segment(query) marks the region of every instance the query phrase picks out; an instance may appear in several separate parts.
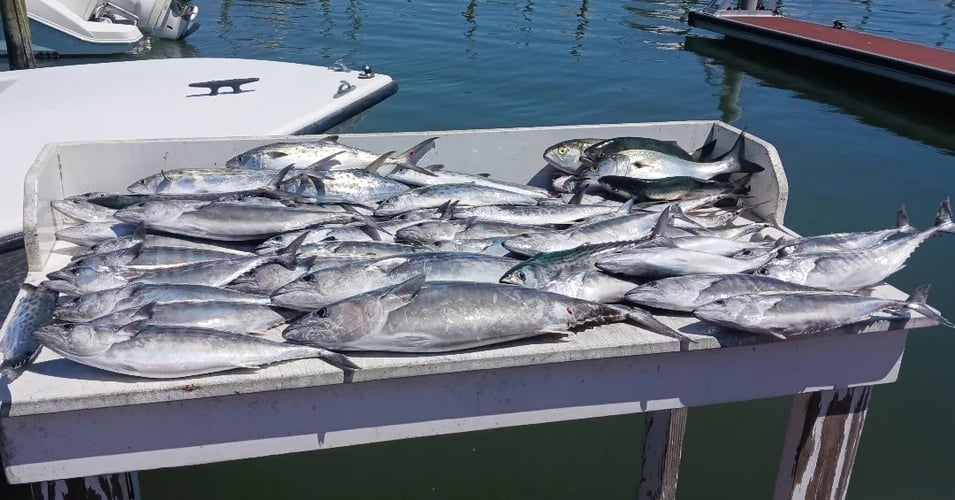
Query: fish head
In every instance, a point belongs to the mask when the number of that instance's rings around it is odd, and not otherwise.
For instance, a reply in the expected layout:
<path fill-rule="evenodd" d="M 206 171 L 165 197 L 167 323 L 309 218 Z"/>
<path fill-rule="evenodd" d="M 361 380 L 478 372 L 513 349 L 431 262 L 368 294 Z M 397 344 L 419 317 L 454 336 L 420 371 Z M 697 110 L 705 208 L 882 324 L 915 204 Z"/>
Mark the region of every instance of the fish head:
<path fill-rule="evenodd" d="M 539 266 L 523 262 L 518 264 L 506 272 L 499 280 L 502 283 L 517 285 L 527 288 L 543 288 L 549 280 L 545 276 L 543 271 Z"/>
<path fill-rule="evenodd" d="M 87 357 L 102 353 L 109 349 L 113 344 L 127 340 L 134 335 L 130 332 L 96 325 L 72 323 L 65 323 L 61 324 L 48 325 L 35 330 L 34 335 L 39 343 L 60 354 L 81 357 Z"/>
<path fill-rule="evenodd" d="M 595 143 L 597 139 L 572 139 L 559 142 L 547 148 L 543 154 L 543 158 L 551 165 L 560 170 L 571 174 L 581 166 L 581 158 L 584 148 Z"/>
<path fill-rule="evenodd" d="M 115 217 L 122 221 L 132 223 L 156 223 L 174 220 L 178 217 L 192 206 L 172 200 L 167 201 L 150 201 L 139 203 L 117 211 Z"/>
<path fill-rule="evenodd" d="M 412 204 L 412 195 L 407 195 L 403 193 L 381 201 L 374 213 L 375 216 L 390 216 L 399 214 L 410 210 L 414 208 Z"/>
<path fill-rule="evenodd" d="M 82 322 L 91 320 L 102 316 L 108 313 L 113 309 L 116 302 L 99 294 L 85 294 L 80 296 L 71 298 L 58 304 L 53 314 L 58 320 L 68 322 Z"/>
<path fill-rule="evenodd" d="M 137 194 L 152 194 L 162 192 L 165 186 L 169 184 L 165 173 L 148 176 L 129 185 L 127 189 L 130 193 Z"/>
<path fill-rule="evenodd" d="M 754 271 L 754 274 L 778 279 L 784 281 L 799 284 L 805 284 L 809 274 L 815 266 L 814 259 L 810 256 L 807 258 L 795 258 L 789 257 L 773 260 L 761 266 Z"/>
<path fill-rule="evenodd" d="M 723 298 L 704 304 L 693 311 L 693 315 L 700 319 L 719 324 L 734 323 L 738 320 L 748 318 L 753 315 L 753 305 L 751 301 L 747 300 L 749 296 L 737 296 Z"/>
<path fill-rule="evenodd" d="M 403 282 L 356 295 L 324 306 L 291 323 L 282 333 L 283 338 L 291 342 L 311 344 L 331 349 L 346 347 L 352 342 L 364 336 L 375 333 L 384 326 L 390 313 L 412 301 L 425 281 L 425 275 L 417 275 Z"/>

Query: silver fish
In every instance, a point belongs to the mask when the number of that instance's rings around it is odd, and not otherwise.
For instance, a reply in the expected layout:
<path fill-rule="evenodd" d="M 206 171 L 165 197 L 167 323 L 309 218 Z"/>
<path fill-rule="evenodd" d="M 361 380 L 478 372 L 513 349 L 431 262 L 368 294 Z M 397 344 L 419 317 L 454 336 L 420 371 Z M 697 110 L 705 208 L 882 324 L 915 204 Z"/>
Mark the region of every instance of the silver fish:
<path fill-rule="evenodd" d="M 118 310 L 137 309 L 150 303 L 193 300 L 213 300 L 266 305 L 270 303 L 269 297 L 244 293 L 215 286 L 193 285 L 157 285 L 133 284 L 127 286 L 90 293 L 68 299 L 58 304 L 54 312 L 56 318 L 61 321 L 70 322 L 89 322 Z"/>
<path fill-rule="evenodd" d="M 656 226 L 662 233 L 671 219 L 670 210 L 665 210 L 660 213 L 649 213 L 625 214 L 610 218 L 604 218 L 592 223 L 575 226 L 566 230 L 549 233 L 534 233 L 516 236 L 508 239 L 503 243 L 504 247 L 515 253 L 531 257 L 541 252 L 552 252 L 571 249 L 587 244 L 595 244 L 619 241 L 635 241 L 649 236 Z"/>
<path fill-rule="evenodd" d="M 812 334 L 870 320 L 876 317 L 904 318 L 908 316 L 905 310 L 913 310 L 949 327 L 955 326 L 925 303 L 928 287 L 923 286 L 913 292 L 907 300 L 902 301 L 864 296 L 842 292 L 821 291 L 807 292 L 790 292 L 738 295 L 717 300 L 701 306 L 692 313 L 698 318 L 725 327 L 748 332 L 773 336 L 784 339 L 794 336 Z"/>
<path fill-rule="evenodd" d="M 261 240 L 280 233 L 302 229 L 327 223 L 341 223 L 356 220 L 359 215 L 343 212 L 327 212 L 306 208 L 280 207 L 224 203 L 211 203 L 193 210 L 177 201 L 153 201 L 119 210 L 116 214 L 117 219 L 132 223 L 142 223 L 149 228 L 175 234 L 224 241 L 236 241 Z"/>
<path fill-rule="evenodd" d="M 280 288 L 308 273 L 324 269 L 342 266 L 363 259 L 356 257 L 322 256 L 312 256 L 298 259 L 295 266 L 291 268 L 285 266 L 280 263 L 269 263 L 252 269 L 226 285 L 228 289 L 255 294 L 271 294 Z"/>
<path fill-rule="evenodd" d="M 455 219 L 467 219 L 476 217 L 482 220 L 534 225 L 556 225 L 573 223 L 595 215 L 612 213 L 617 211 L 620 206 L 586 205 L 546 204 L 548 205 L 494 205 L 456 208 L 451 217 Z"/>
<path fill-rule="evenodd" d="M 539 288 L 556 279 L 561 275 L 568 275 L 580 272 L 597 270 L 594 263 L 615 252 L 638 247 L 646 243 L 642 241 L 633 241 L 613 242 L 588 245 L 583 245 L 572 249 L 553 252 L 543 252 L 519 263 L 502 275 L 500 282 L 535 288 Z"/>
<path fill-rule="evenodd" d="M 605 255 L 594 264 L 597 268 L 606 272 L 644 279 L 655 279 L 676 276 L 706 273 L 739 273 L 752 271 L 765 264 L 775 257 L 775 252 L 749 259 L 738 259 L 670 246 L 655 245 L 651 243 L 645 246 L 627 249 L 619 253 Z"/>
<path fill-rule="evenodd" d="M 130 280 L 131 282 L 145 284 L 172 284 L 218 286 L 224 286 L 251 270 L 263 265 L 271 263 L 278 263 L 290 269 L 296 267 L 298 257 L 294 254 L 280 254 L 269 256 L 236 257 L 169 268 L 149 270 Z"/>
<path fill-rule="evenodd" d="M 227 160 L 225 164 L 227 168 L 260 169 L 277 170 L 293 164 L 301 168 L 313 165 L 323 160 L 328 159 L 322 167 L 326 169 L 340 169 L 363 168 L 380 157 L 379 154 L 338 143 L 338 136 L 332 135 L 315 142 L 280 142 L 256 147 Z M 385 164 L 394 165 L 416 166 L 422 157 L 435 146 L 436 137 L 424 140 L 398 155 L 391 157 Z"/>
<path fill-rule="evenodd" d="M 23 297 L 5 321 L 5 332 L 0 344 L 0 349 L 3 355 L 3 360 L 0 364 L 0 376 L 10 382 L 19 377 L 28 364 L 32 362 L 39 353 L 40 347 L 33 334 L 38 329 L 50 323 L 53 318 L 53 310 L 57 300 L 57 292 L 46 288 L 25 283 L 20 286 L 20 291 Z"/>
<path fill-rule="evenodd" d="M 412 170 L 400 169 L 388 174 L 388 178 L 411 186 L 432 186 L 442 184 L 471 184 L 499 189 L 539 199 L 547 199 L 553 196 L 545 189 L 524 184 L 518 184 L 491 178 L 487 176 L 444 170 L 442 165 L 427 167 L 434 174 L 429 176 Z"/>
<path fill-rule="evenodd" d="M 94 292 L 124 286 L 142 274 L 120 267 L 106 267 L 72 266 L 48 274 L 49 281 L 44 282 L 45 286 L 61 293 L 74 294 L 80 294 Z"/>
<path fill-rule="evenodd" d="M 290 324 L 283 332 L 283 337 L 291 341 L 347 351 L 384 351 L 418 353 L 445 352 L 479 347 L 551 333 L 565 333 L 582 326 L 631 320 L 656 333 L 680 338 L 682 334 L 667 327 L 644 311 L 586 301 L 540 290 L 489 283 L 454 283 L 440 282 L 425 284 L 424 276 L 420 275 L 398 284 L 370 291 L 323 307 Z M 434 321 L 433 311 L 442 311 L 443 321 Z"/>
<path fill-rule="evenodd" d="M 189 300 L 185 301 L 151 303 L 141 307 L 132 316 L 132 321 L 143 321 L 143 324 L 155 326 L 170 326 L 203 328 L 241 334 L 261 334 L 300 316 L 304 313 L 267 305 L 242 302 L 203 300 Z"/>
<path fill-rule="evenodd" d="M 395 238 L 399 241 L 415 243 L 426 243 L 438 240 L 473 239 L 481 239 L 512 236 L 524 234 L 546 232 L 548 228 L 538 226 L 489 221 L 483 221 L 475 217 L 467 220 L 448 220 L 424 221 L 404 227 L 395 232 Z"/>
<path fill-rule="evenodd" d="M 320 199 L 325 198 L 330 198 L 352 203 L 368 203 L 377 202 L 401 194 L 411 189 L 406 185 L 363 169 L 317 172 L 309 175 L 316 189 L 315 197 Z"/>
<path fill-rule="evenodd" d="M 55 210 L 75 220 L 83 222 L 118 222 L 114 217 L 115 209 L 111 209 L 103 206 L 91 203 L 83 199 L 64 199 L 62 200 L 54 200 L 50 203 Z"/>
<path fill-rule="evenodd" d="M 895 228 L 862 232 L 835 233 L 790 239 L 780 241 L 779 249 L 782 256 L 800 253 L 836 252 L 844 250 L 853 250 L 873 247 L 891 238 L 919 232 L 911 224 L 903 206 L 897 213 L 897 223 Z"/>
<path fill-rule="evenodd" d="M 470 184 L 439 184 L 441 185 L 419 187 L 382 201 L 375 212 L 375 216 L 389 216 L 416 209 L 438 207 L 450 201 L 458 201 L 460 205 L 469 206 L 500 205 L 537 205 L 537 199 L 524 195 L 500 189 Z"/>
<path fill-rule="evenodd" d="M 106 240 L 123 236 L 131 235 L 137 228 L 136 224 L 125 222 L 108 222 L 90 222 L 64 228 L 56 231 L 56 238 L 65 241 L 79 245 L 89 247 Z"/>
<path fill-rule="evenodd" d="M 238 169 L 229 169 L 210 168 L 206 169 L 186 169 L 168 170 L 141 179 L 128 186 L 129 192 L 137 194 L 162 194 L 171 195 L 225 193 L 248 191 L 267 187 L 276 180 L 276 173 L 272 171 L 261 171 Z"/>
<path fill-rule="evenodd" d="M 368 241 L 328 241 L 314 244 L 304 245 L 301 250 L 302 256 L 320 256 L 355 257 L 371 258 L 406 254 L 418 251 L 418 249 L 410 245 Z"/>
<path fill-rule="evenodd" d="M 727 274 L 706 273 L 665 278 L 652 281 L 636 287 L 626 293 L 625 300 L 640 305 L 675 311 L 691 312 L 704 304 L 717 300 L 738 295 L 758 293 L 781 292 L 821 291 L 819 289 L 795 284 L 772 278 L 750 274 L 733 273 Z"/>
<path fill-rule="evenodd" d="M 335 268 L 322 270 L 307 274 L 276 291 L 272 296 L 273 303 L 280 306 L 306 310 L 311 310 L 371 290 L 398 283 L 420 274 L 426 275 L 429 281 L 497 282 L 500 276 L 519 261 L 514 259 L 462 252 L 442 252 L 438 253 L 423 253 L 365 261 Z"/>
<path fill-rule="evenodd" d="M 240 368 L 253 369 L 278 362 L 309 358 L 320 358 L 336 366 L 351 369 L 358 368 L 347 357 L 326 350 L 288 344 L 245 335 L 192 328 L 162 327 L 147 327 L 135 332 L 130 328 L 116 329 L 111 327 L 79 324 L 60 324 L 41 327 L 35 334 L 42 344 L 63 357 L 84 365 L 116 373 L 146 378 L 165 379 L 186 377 L 221 372 Z"/>
<path fill-rule="evenodd" d="M 583 271 L 560 275 L 556 278 L 537 288 L 542 290 L 560 294 L 584 300 L 603 303 L 623 303 L 625 294 L 636 286 L 635 282 L 622 279 L 595 270 L 593 271 Z"/>
<path fill-rule="evenodd" d="M 756 271 L 760 275 L 772 277 L 799 284 L 832 290 L 848 291 L 861 289 L 881 282 L 904 267 L 908 259 L 921 244 L 939 232 L 955 233 L 955 229 L 948 198 L 940 205 L 935 225 L 931 227 L 913 234 L 907 234 L 888 239 L 872 247 L 834 252 L 808 253 L 797 253 L 771 261 Z"/>

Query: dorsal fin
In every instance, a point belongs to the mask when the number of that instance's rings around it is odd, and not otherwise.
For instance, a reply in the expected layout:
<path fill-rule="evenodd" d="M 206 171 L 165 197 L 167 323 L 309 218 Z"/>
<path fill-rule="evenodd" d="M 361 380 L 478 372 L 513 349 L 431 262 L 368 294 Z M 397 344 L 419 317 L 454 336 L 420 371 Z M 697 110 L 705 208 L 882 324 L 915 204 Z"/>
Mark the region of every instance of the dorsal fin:
<path fill-rule="evenodd" d="M 320 141 L 330 142 L 334 142 L 337 143 L 339 139 L 339 135 L 328 135 L 323 137 Z"/>
<path fill-rule="evenodd" d="M 440 220 L 449 220 L 452 218 L 454 211 L 458 204 L 460 200 L 449 200 L 443 204 L 440 208 L 441 214 Z"/>
<path fill-rule="evenodd" d="M 377 158 L 365 167 L 367 171 L 372 173 L 377 174 L 378 171 L 385 163 L 389 158 L 397 152 L 395 151 L 388 151 Z"/>
<path fill-rule="evenodd" d="M 335 163 L 341 163 L 334 159 L 335 157 L 345 152 L 341 150 L 325 157 L 307 166 L 306 169 L 317 170 L 328 170 L 328 168 L 322 168 L 323 164 L 328 163 L 335 161 Z"/>
<path fill-rule="evenodd" d="M 292 255 L 296 254 L 301 246 L 308 237 L 312 231 L 306 229 L 303 233 L 296 238 L 288 245 L 277 253 L 283 255 Z"/>
<path fill-rule="evenodd" d="M 279 186 L 285 179 L 288 174 L 293 168 L 294 164 L 286 166 L 282 169 L 276 174 L 273 177 L 270 181 L 267 187 L 268 190 L 277 190 Z"/>
<path fill-rule="evenodd" d="M 896 227 L 901 229 L 902 228 L 911 228 L 912 226 L 909 218 L 904 203 L 898 211 L 896 215 Z"/>

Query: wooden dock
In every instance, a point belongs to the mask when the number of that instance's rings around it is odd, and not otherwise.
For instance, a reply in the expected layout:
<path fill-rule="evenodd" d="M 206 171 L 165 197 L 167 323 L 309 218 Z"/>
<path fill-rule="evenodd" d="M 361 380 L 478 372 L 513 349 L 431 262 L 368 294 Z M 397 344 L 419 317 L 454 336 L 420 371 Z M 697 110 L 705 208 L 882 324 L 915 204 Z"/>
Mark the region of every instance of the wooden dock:
<path fill-rule="evenodd" d="M 955 52 L 951 51 L 851 30 L 835 22 L 832 26 L 828 26 L 786 17 L 768 10 L 740 10 L 714 9 L 707 12 L 689 12 L 688 23 L 692 26 L 723 34 L 727 37 L 746 41 L 757 45 L 867 73 L 880 77 L 955 96 Z"/>

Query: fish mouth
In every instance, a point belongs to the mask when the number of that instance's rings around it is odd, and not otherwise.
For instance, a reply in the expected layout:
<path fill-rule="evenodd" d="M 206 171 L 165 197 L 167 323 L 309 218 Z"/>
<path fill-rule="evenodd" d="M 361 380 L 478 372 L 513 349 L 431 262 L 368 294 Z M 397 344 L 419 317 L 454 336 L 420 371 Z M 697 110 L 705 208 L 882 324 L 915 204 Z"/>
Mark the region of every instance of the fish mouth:
<path fill-rule="evenodd" d="M 69 273 L 68 268 L 64 268 L 47 274 L 46 277 L 51 280 L 58 280 L 62 281 L 71 282 L 72 275 Z"/>

